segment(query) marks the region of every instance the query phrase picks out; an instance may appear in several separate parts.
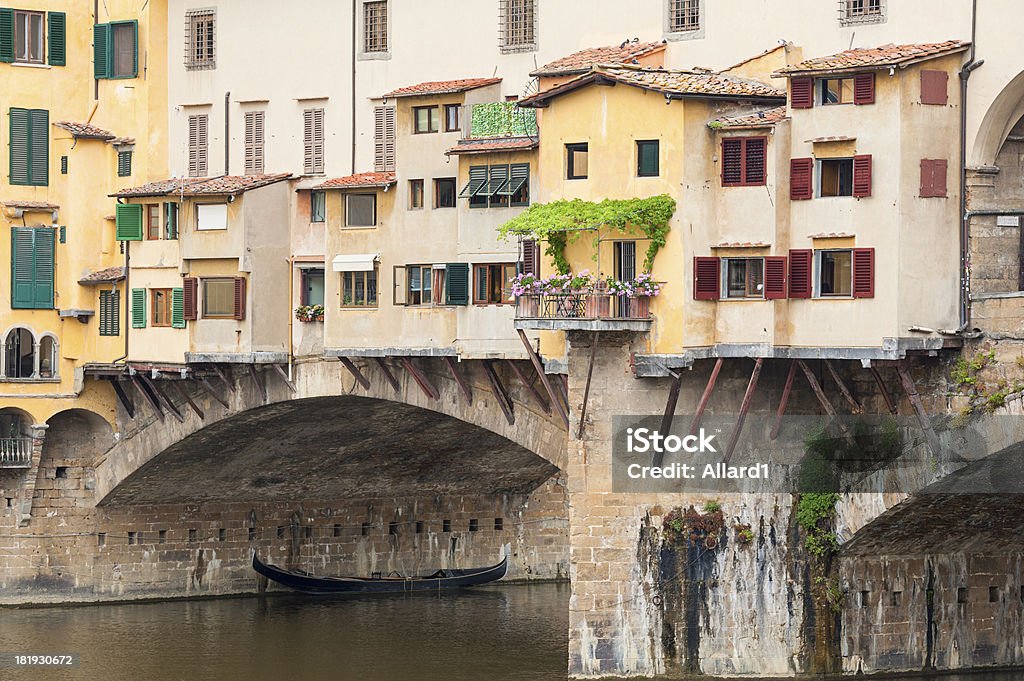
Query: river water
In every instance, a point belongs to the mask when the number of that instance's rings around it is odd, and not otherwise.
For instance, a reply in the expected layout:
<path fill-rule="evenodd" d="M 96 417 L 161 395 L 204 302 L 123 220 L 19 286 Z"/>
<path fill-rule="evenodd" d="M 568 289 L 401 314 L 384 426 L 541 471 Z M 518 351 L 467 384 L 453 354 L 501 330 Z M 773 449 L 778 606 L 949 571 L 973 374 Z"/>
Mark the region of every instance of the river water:
<path fill-rule="evenodd" d="M 284 595 L 266 597 L 54 608 L 0 610 L 0 653 L 73 653 L 81 657 L 77 669 L 0 669 L 0 680 L 89 681 L 446 681 L 566 681 L 569 586 L 565 584 L 496 586 L 439 595 L 349 597 L 329 599 Z M 1024 673 L 1003 672 L 987 674 L 902 677 L 909 681 L 1024 681 Z"/>

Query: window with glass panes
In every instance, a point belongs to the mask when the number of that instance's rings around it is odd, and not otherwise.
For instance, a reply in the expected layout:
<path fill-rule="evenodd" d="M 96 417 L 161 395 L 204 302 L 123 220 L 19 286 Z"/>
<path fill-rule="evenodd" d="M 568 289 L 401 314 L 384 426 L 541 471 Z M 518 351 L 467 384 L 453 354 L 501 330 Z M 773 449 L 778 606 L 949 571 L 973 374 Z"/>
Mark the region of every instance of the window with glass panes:
<path fill-rule="evenodd" d="M 160 208 L 159 204 L 150 204 L 145 206 L 146 224 L 146 240 L 157 240 L 161 238 L 162 232 L 162 225 L 160 217 Z"/>
<path fill-rule="evenodd" d="M 724 263 L 724 297 L 729 299 L 764 298 L 764 258 L 725 258 Z"/>
<path fill-rule="evenodd" d="M 231 278 L 202 279 L 202 289 L 203 317 L 208 318 L 235 318 L 235 280 Z"/>
<path fill-rule="evenodd" d="M 348 194 L 346 197 L 346 218 L 345 225 L 351 227 L 371 227 L 376 225 L 376 194 Z"/>
<path fill-rule="evenodd" d="M 410 306 L 429 305 L 433 303 L 432 290 L 432 273 L 433 269 L 432 265 L 416 265 L 407 267 L 407 287 L 406 304 Z"/>
<path fill-rule="evenodd" d="M 377 288 L 378 274 L 376 269 L 369 271 L 358 271 L 342 272 L 341 295 L 341 307 L 377 307 L 378 301 Z"/>
<path fill-rule="evenodd" d="M 439 106 L 430 106 L 426 107 L 413 107 L 414 131 L 415 134 L 435 133 L 439 131 L 440 113 Z"/>
<path fill-rule="evenodd" d="M 497 304 L 514 302 L 515 298 L 512 292 L 512 280 L 516 275 L 516 267 L 514 263 L 476 265 L 474 269 L 474 304 Z"/>
<path fill-rule="evenodd" d="M 14 58 L 15 63 L 27 63 L 42 64 L 44 60 L 44 16 L 42 12 L 25 11 L 17 10 L 14 14 L 14 43 L 15 47 Z"/>
<path fill-rule="evenodd" d="M 637 175 L 640 177 L 657 177 L 660 173 L 660 142 L 657 140 L 643 140 L 637 142 Z"/>
<path fill-rule="evenodd" d="M 151 313 L 151 325 L 155 327 L 170 327 L 172 319 L 172 300 L 171 289 L 150 289 Z"/>
<path fill-rule="evenodd" d="M 363 7 L 363 49 L 364 53 L 386 52 L 389 48 L 388 41 L 387 18 L 388 4 L 386 0 L 365 1 Z"/>

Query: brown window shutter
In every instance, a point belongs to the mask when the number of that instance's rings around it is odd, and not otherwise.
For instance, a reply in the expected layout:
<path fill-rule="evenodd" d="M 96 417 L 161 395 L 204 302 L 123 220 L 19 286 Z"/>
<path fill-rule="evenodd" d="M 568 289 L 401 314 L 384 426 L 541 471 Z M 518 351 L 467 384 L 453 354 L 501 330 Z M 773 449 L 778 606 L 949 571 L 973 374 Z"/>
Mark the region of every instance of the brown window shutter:
<path fill-rule="evenodd" d="M 694 257 L 694 300 L 718 300 L 720 296 L 720 259 L 716 257 Z"/>
<path fill-rule="evenodd" d="M 183 281 L 183 316 L 186 321 L 194 321 L 198 319 L 198 280 L 195 278 L 185 278 Z"/>
<path fill-rule="evenodd" d="M 236 277 L 234 280 L 234 311 L 233 318 L 237 320 L 244 320 L 246 311 L 246 279 L 242 277 Z"/>
<path fill-rule="evenodd" d="M 778 299 L 783 299 L 787 297 L 787 258 L 784 256 L 771 256 L 764 259 L 764 289 L 765 299 L 771 300 Z"/>
<path fill-rule="evenodd" d="M 763 185 L 766 181 L 766 138 L 749 138 L 745 140 L 744 165 L 744 183 L 749 186 Z"/>
<path fill-rule="evenodd" d="M 740 138 L 727 138 L 722 140 L 722 186 L 739 186 L 743 184 L 743 140 Z"/>
<path fill-rule="evenodd" d="M 790 104 L 792 109 L 801 109 L 812 108 L 814 104 L 814 79 L 807 77 L 801 77 L 797 78 L 792 78 L 790 84 Z"/>
<path fill-rule="evenodd" d="M 872 196 L 872 155 L 860 155 L 854 157 L 853 180 L 853 196 L 863 198 Z"/>
<path fill-rule="evenodd" d="M 948 104 L 948 75 L 945 71 L 929 70 L 921 70 L 921 103 L 924 105 L 939 105 L 944 106 Z"/>
<path fill-rule="evenodd" d="M 864 73 L 856 74 L 854 78 L 854 104 L 859 105 L 875 104 L 875 89 L 876 75 L 873 71 L 869 73 Z"/>
<path fill-rule="evenodd" d="M 808 200 L 813 198 L 813 178 L 814 158 L 796 158 L 791 160 L 791 200 Z"/>
<path fill-rule="evenodd" d="M 523 261 L 523 274 L 539 275 L 539 247 L 537 242 L 531 239 L 522 241 Z"/>
<path fill-rule="evenodd" d="M 852 262 L 853 288 L 853 298 L 874 298 L 874 291 L 875 266 L 874 262 L 875 248 L 858 248 L 853 250 Z"/>
<path fill-rule="evenodd" d="M 789 251 L 789 298 L 811 298 L 813 293 L 812 280 L 813 258 L 813 249 L 795 249 Z"/>
<path fill-rule="evenodd" d="M 948 163 L 946 159 L 921 159 L 921 178 L 920 197 L 924 198 L 939 197 L 947 197 L 947 185 Z"/>

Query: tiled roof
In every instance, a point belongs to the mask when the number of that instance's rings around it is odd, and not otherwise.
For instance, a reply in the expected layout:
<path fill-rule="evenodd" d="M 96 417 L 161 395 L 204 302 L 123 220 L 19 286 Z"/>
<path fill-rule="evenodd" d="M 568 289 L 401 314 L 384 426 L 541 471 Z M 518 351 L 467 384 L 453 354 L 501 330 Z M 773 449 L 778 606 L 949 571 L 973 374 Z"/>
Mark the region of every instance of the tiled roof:
<path fill-rule="evenodd" d="M 90 285 L 111 283 L 125 279 L 125 267 L 121 266 L 112 267 L 91 272 L 80 279 L 78 283 L 82 285 Z"/>
<path fill-rule="evenodd" d="M 28 210 L 47 211 L 59 210 L 59 205 L 47 202 L 35 201 L 28 201 L 12 200 L 3 202 L 4 207 L 9 208 Z"/>
<path fill-rule="evenodd" d="M 855 237 L 855 233 L 845 232 L 823 232 L 809 235 L 808 238 L 815 239 L 849 238 Z"/>
<path fill-rule="evenodd" d="M 793 44 L 788 42 L 783 42 L 783 43 L 767 49 L 760 53 L 746 58 L 730 66 L 720 70 L 719 72 L 725 72 L 736 69 L 779 50 L 787 48 Z"/>
<path fill-rule="evenodd" d="M 136 139 L 129 137 L 116 137 L 108 141 L 111 145 L 132 145 L 136 143 Z"/>
<path fill-rule="evenodd" d="M 575 75 L 585 73 L 598 64 L 630 64 L 637 58 L 665 48 L 665 42 L 627 42 L 620 45 L 585 49 L 549 63 L 529 74 L 534 77 Z"/>
<path fill-rule="evenodd" d="M 754 81 L 719 74 L 707 71 L 675 70 L 617 65 L 602 65 L 574 79 L 520 101 L 520 106 L 545 106 L 549 100 L 595 82 L 616 82 L 662 93 L 669 96 L 717 97 L 746 99 L 755 98 L 785 99 L 785 92 Z"/>
<path fill-rule="evenodd" d="M 115 138 L 115 134 L 87 123 L 83 123 L 66 121 L 60 121 L 53 124 L 54 126 L 65 130 L 72 133 L 75 138 L 81 138 L 107 140 L 111 140 Z"/>
<path fill-rule="evenodd" d="M 450 94 L 463 92 L 499 83 L 503 80 L 496 77 L 490 78 L 476 78 L 426 82 L 397 89 L 385 94 L 384 97 L 401 97 Z"/>
<path fill-rule="evenodd" d="M 330 179 L 314 187 L 317 189 L 338 189 L 361 188 L 380 188 L 387 187 L 395 183 L 395 172 L 366 172 L 344 177 Z"/>
<path fill-rule="evenodd" d="M 459 141 L 456 147 L 448 150 L 446 154 L 475 154 L 536 149 L 539 145 L 539 139 L 535 137 L 502 137 L 500 138 L 468 138 Z"/>
<path fill-rule="evenodd" d="M 209 178 L 174 178 L 148 183 L 138 187 L 125 189 L 112 195 L 121 198 L 162 196 L 180 193 L 187 196 L 210 195 L 233 195 L 279 182 L 292 177 L 290 173 L 236 176 L 224 176 Z"/>
<path fill-rule="evenodd" d="M 737 129 L 770 127 L 788 119 L 785 105 L 767 110 L 763 110 L 744 115 L 720 118 L 709 123 L 709 127 L 716 128 Z"/>
<path fill-rule="evenodd" d="M 760 242 L 722 242 L 711 246 L 711 248 L 723 248 L 721 249 L 730 248 L 765 248 L 770 247 L 770 243 L 758 241 Z"/>
<path fill-rule="evenodd" d="M 967 49 L 971 43 L 954 40 L 939 43 L 923 44 L 894 45 L 890 44 L 874 48 L 860 48 L 848 50 L 837 54 L 810 59 L 778 70 L 773 74 L 781 76 L 808 73 L 842 71 L 871 68 L 881 68 L 893 66 L 903 66 L 920 61 L 950 54 Z"/>

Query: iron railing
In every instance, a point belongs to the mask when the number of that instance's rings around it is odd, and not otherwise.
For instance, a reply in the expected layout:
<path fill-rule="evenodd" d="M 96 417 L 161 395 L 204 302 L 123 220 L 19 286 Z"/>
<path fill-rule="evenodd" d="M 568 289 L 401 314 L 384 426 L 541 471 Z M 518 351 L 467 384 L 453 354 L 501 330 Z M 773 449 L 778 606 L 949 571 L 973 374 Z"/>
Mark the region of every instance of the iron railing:
<path fill-rule="evenodd" d="M 0 468 L 28 468 L 31 466 L 33 438 L 23 438 L 0 438 Z"/>
<path fill-rule="evenodd" d="M 646 297 L 629 298 L 608 293 L 566 293 L 562 294 L 534 294 L 519 296 L 517 300 L 517 319 L 570 319 L 591 320 L 595 319 L 624 320 L 650 320 L 650 299 Z"/>

